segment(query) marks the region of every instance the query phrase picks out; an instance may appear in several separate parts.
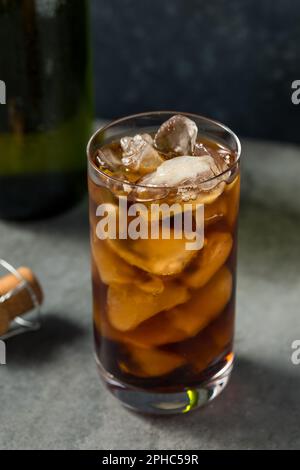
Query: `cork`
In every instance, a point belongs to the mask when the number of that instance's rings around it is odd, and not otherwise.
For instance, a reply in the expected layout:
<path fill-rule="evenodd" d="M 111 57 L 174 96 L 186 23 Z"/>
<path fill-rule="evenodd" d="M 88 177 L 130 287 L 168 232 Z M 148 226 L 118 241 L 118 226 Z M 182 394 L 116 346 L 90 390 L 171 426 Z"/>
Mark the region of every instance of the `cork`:
<path fill-rule="evenodd" d="M 8 293 L 14 289 L 16 289 L 13 295 L 9 296 L 4 302 L 0 302 L 0 336 L 6 333 L 9 328 L 10 323 L 15 317 L 20 316 L 33 309 L 36 305 L 26 285 L 21 286 L 21 282 L 14 274 L 9 274 L 0 278 L 0 297 Z M 43 292 L 38 280 L 32 271 L 27 267 L 19 267 L 17 270 L 22 277 L 27 281 L 30 289 L 32 291 L 37 303 L 40 305 L 43 301 Z"/>

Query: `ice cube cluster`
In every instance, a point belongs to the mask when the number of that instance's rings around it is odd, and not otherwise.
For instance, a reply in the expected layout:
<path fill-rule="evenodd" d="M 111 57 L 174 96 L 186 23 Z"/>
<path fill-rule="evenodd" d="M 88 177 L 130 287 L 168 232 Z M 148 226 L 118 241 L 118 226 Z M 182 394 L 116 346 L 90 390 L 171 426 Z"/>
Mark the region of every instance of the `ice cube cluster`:
<path fill-rule="evenodd" d="M 198 129 L 195 122 L 181 113 L 173 116 L 162 124 L 153 138 L 150 134 L 143 133 L 132 136 L 125 136 L 120 139 L 119 148 L 122 154 L 117 157 L 110 154 L 111 149 L 99 151 L 97 158 L 110 170 L 119 170 L 121 165 L 129 173 L 137 175 L 135 181 L 138 185 L 153 187 L 175 187 L 185 200 L 195 199 L 195 192 L 200 186 L 201 191 L 210 191 L 226 181 L 230 175 L 229 167 L 230 163 L 230 155 L 214 155 L 207 149 L 203 143 L 197 141 Z"/>

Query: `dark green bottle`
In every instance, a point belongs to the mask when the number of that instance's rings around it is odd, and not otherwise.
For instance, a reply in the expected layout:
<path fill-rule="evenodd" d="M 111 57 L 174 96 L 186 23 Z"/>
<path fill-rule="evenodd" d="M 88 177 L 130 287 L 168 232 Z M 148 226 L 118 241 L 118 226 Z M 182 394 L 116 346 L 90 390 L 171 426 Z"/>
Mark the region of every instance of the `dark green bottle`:
<path fill-rule="evenodd" d="M 0 80 L 4 80 L 6 87 L 6 104 L 0 104 L 0 217 L 18 220 L 45 217 L 61 212 L 76 203 L 84 194 L 86 185 L 85 176 L 86 159 L 85 154 L 86 143 L 91 132 L 92 121 L 91 62 L 89 40 L 88 2 L 84 0 L 0 0 Z"/>

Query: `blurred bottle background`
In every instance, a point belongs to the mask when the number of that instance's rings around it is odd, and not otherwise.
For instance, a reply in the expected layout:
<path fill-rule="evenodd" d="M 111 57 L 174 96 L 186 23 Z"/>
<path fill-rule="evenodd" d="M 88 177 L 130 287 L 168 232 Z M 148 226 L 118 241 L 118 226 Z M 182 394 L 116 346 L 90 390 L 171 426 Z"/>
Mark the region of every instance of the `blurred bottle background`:
<path fill-rule="evenodd" d="M 0 105 L 0 217 L 17 220 L 43 217 L 60 212 L 76 203 L 84 195 L 86 184 L 84 175 L 86 166 L 85 149 L 92 126 L 91 63 L 89 37 L 88 1 L 82 0 L 0 0 L 0 77 L 6 84 L 6 105 Z"/>

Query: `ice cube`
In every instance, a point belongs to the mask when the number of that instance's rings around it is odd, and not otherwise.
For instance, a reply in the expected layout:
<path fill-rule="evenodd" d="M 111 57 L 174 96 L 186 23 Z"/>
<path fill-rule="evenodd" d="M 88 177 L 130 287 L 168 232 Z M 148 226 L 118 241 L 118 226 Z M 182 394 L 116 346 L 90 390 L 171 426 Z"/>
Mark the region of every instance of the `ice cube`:
<path fill-rule="evenodd" d="M 181 366 L 186 362 L 183 356 L 171 352 L 154 349 L 149 349 L 127 346 L 130 360 L 122 361 L 119 365 L 122 371 L 136 376 L 145 378 L 148 377 L 156 377 L 167 374 Z"/>
<path fill-rule="evenodd" d="M 96 159 L 98 166 L 102 169 L 107 169 L 113 172 L 119 169 L 121 165 L 121 161 L 118 157 L 113 151 L 113 150 L 107 147 L 108 148 L 102 148 L 97 150 Z"/>
<path fill-rule="evenodd" d="M 174 352 L 180 353 L 179 355 L 183 354 L 189 364 L 193 365 L 194 372 L 198 373 L 203 371 L 218 358 L 226 352 L 233 338 L 234 330 L 234 324 L 232 316 L 227 312 L 219 316 L 206 327 L 205 330 L 201 330 L 197 335 L 187 341 L 179 343 L 173 348 Z"/>
<path fill-rule="evenodd" d="M 201 183 L 205 184 L 205 189 L 210 189 L 217 185 L 219 181 L 210 181 L 203 183 L 221 173 L 212 156 L 206 155 L 201 157 L 189 156 L 183 156 L 175 157 L 169 160 L 164 161 L 154 172 L 141 178 L 138 183 L 143 185 L 158 186 L 166 186 L 171 187 L 182 186 L 197 187 Z"/>
<path fill-rule="evenodd" d="M 224 219 L 228 211 L 228 207 L 227 200 L 222 196 L 223 197 L 219 197 L 210 203 L 205 204 L 204 210 L 205 218 L 205 226 L 211 226 L 222 219 Z"/>
<path fill-rule="evenodd" d="M 179 156 L 182 155 L 192 155 L 192 154 L 196 141 L 198 130 L 196 123 L 190 119 L 182 115 L 173 115 L 170 119 L 163 123 L 157 132 L 154 140 L 156 148 L 160 151 L 167 154 L 172 153 Z"/>
<path fill-rule="evenodd" d="M 204 145 L 203 143 L 197 142 L 196 141 L 193 151 L 193 155 L 196 156 L 209 156 L 211 155 L 209 151 Z"/>
<path fill-rule="evenodd" d="M 210 234 L 209 233 L 205 246 L 199 253 L 191 266 L 189 271 L 184 274 L 183 281 L 188 287 L 197 289 L 204 286 L 220 268 L 225 262 L 231 251 L 233 242 L 230 233 L 224 232 L 214 232 Z"/>
<path fill-rule="evenodd" d="M 209 150 L 202 142 L 197 142 L 194 148 L 193 155 L 198 157 L 207 156 L 211 156 L 214 161 L 214 167 L 218 174 L 226 172 L 227 173 L 225 175 L 222 175 L 222 180 L 224 181 L 229 179 L 230 173 L 231 172 L 227 171 L 231 163 L 231 158 L 228 153 L 228 149 L 225 153 L 222 149 L 213 150 Z"/>
<path fill-rule="evenodd" d="M 223 266 L 205 286 L 201 289 L 196 290 L 194 294 L 189 301 L 183 306 L 178 306 L 166 312 L 167 319 L 174 329 L 182 331 L 186 338 L 194 336 L 198 333 L 217 317 L 223 310 L 230 299 L 232 292 L 232 276 L 227 267 Z"/>
<path fill-rule="evenodd" d="M 159 154 L 157 150 L 153 146 L 153 141 L 152 137 L 148 134 L 138 134 L 133 137 L 123 137 L 120 141 L 121 146 L 123 151 L 122 161 L 123 165 L 133 171 L 137 171 L 144 174 L 151 173 L 163 162 L 163 158 Z"/>
<path fill-rule="evenodd" d="M 167 316 L 167 312 L 163 312 L 143 322 L 134 329 L 129 331 L 120 333 L 118 339 L 114 333 L 114 339 L 125 342 L 125 343 L 146 348 L 150 348 L 180 341 L 186 339 L 186 334 L 181 330 L 174 327 Z"/>
<path fill-rule="evenodd" d="M 152 238 L 132 240 L 112 239 L 108 239 L 109 246 L 122 258 L 128 263 L 154 275 L 161 275 L 166 276 L 180 273 L 196 254 L 197 250 L 186 250 L 187 238 L 176 239 L 174 236 L 174 230 L 170 229 L 170 239 L 156 239 Z"/>
<path fill-rule="evenodd" d="M 164 288 L 164 285 L 161 279 L 148 273 L 144 272 L 133 266 L 127 263 L 114 252 L 108 245 L 105 240 L 98 240 L 94 239 L 92 250 L 94 260 L 98 270 L 98 273 L 103 283 L 108 285 L 115 284 L 133 284 L 137 286 L 142 290 L 148 293 L 156 294 L 161 293 Z"/>
<path fill-rule="evenodd" d="M 111 250 L 105 241 L 95 240 L 93 244 L 92 251 L 93 255 L 98 271 L 100 277 L 103 282 L 108 285 L 113 284 L 126 284 L 134 282 L 135 279 L 138 273 L 135 272 L 135 269 L 120 258 L 117 255 L 113 250 Z"/>
<path fill-rule="evenodd" d="M 137 287 L 130 284 L 120 285 L 112 284 L 108 289 L 107 299 L 108 305 L 108 317 L 110 322 L 113 327 L 120 331 L 127 331 L 133 329 L 144 321 L 162 311 L 169 309 L 187 301 L 190 296 L 186 287 L 174 282 L 167 282 L 162 292 L 154 294 L 143 291 Z"/>

